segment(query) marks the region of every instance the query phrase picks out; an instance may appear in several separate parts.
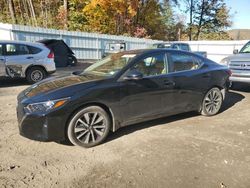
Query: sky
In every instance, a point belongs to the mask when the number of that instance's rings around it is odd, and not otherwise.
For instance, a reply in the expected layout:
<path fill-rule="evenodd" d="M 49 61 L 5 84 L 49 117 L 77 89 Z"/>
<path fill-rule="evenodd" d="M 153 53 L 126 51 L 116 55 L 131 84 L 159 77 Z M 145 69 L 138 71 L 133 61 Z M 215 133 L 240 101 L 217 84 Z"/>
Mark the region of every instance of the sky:
<path fill-rule="evenodd" d="M 232 19 L 233 24 L 231 28 L 229 29 L 250 29 L 250 0 L 225 0 L 225 2 L 230 9 L 231 21 Z M 185 7 L 183 3 L 181 3 L 179 9 L 180 7 L 184 11 Z M 189 15 L 187 12 L 186 17 L 186 22 L 189 22 Z M 178 9 L 178 8 L 177 7 L 176 12 L 180 12 Z M 183 11 L 180 11 L 182 12 L 183 15 Z"/>
<path fill-rule="evenodd" d="M 225 2 L 231 9 L 230 14 L 231 12 L 233 24 L 232 28 L 235 29 L 250 29 L 250 0 L 225 0 Z"/>

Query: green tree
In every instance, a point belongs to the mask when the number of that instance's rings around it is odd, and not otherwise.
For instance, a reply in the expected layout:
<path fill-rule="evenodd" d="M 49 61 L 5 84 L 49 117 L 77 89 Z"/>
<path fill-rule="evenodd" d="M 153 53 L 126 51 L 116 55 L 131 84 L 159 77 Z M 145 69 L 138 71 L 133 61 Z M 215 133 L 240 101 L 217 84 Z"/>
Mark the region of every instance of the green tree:
<path fill-rule="evenodd" d="M 189 26 L 190 36 L 189 38 L 192 39 L 192 37 L 196 40 L 212 38 L 208 36 L 211 35 L 219 37 L 217 39 L 223 38 L 222 39 L 228 38 L 228 35 L 224 32 L 227 28 L 231 26 L 232 22 L 231 23 L 230 17 L 229 10 L 224 1 L 225 0 L 185 0 L 187 3 L 187 8 L 190 12 L 190 22 Z"/>

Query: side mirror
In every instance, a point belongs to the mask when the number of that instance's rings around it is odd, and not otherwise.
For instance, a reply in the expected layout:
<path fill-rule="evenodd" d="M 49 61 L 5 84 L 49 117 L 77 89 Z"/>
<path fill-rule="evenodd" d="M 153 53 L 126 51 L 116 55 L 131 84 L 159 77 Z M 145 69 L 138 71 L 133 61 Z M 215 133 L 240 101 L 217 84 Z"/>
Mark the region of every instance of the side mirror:
<path fill-rule="evenodd" d="M 122 79 L 127 80 L 139 80 L 143 79 L 143 74 L 140 72 L 134 69 L 134 70 L 129 71 L 125 77 Z"/>
<path fill-rule="evenodd" d="M 238 54 L 239 53 L 238 49 L 235 49 L 233 52 L 233 54 Z"/>

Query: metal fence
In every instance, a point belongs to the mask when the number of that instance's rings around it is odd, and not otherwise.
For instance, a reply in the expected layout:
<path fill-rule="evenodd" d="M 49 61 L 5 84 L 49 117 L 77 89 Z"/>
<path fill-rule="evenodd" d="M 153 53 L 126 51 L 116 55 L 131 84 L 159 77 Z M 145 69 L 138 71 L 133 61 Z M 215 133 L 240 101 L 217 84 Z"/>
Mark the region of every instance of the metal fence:
<path fill-rule="evenodd" d="M 135 38 L 131 37 L 111 35 L 93 33 L 81 32 L 75 32 L 60 30 L 49 29 L 19 25 L 1 24 L 0 22 L 0 39 L 4 39 L 15 40 L 28 41 L 33 42 L 44 39 L 61 39 L 69 45 L 75 53 L 77 58 L 82 59 L 100 59 L 104 51 L 105 47 L 108 42 L 119 41 L 125 41 L 127 46 L 125 47 L 129 50 L 136 49 L 142 49 L 150 47 L 152 43 L 161 42 L 161 41 L 146 39 Z"/>
<path fill-rule="evenodd" d="M 239 40 L 241 41 L 188 41 L 189 45 L 190 44 L 192 51 L 206 51 L 209 59 L 219 63 L 222 59 L 228 56 L 233 54 L 233 50 L 237 49 L 240 50 L 243 46 L 243 45 L 247 43 L 249 41 L 243 40 Z"/>
<path fill-rule="evenodd" d="M 154 43 L 163 42 L 155 40 L 144 39 L 122 36 L 109 35 L 93 33 L 79 32 L 73 32 L 61 30 L 47 29 L 43 28 L 26 26 L 20 25 L 16 25 L 6 24 L 0 23 L 0 39 L 15 40 L 30 41 L 32 42 L 44 39 L 63 39 L 72 49 L 75 53 L 77 58 L 82 59 L 100 59 L 104 51 L 105 47 L 108 42 L 116 41 L 120 41 L 122 40 L 126 42 L 128 50 L 137 49 L 142 49 L 150 47 Z M 183 41 L 190 44 L 192 51 L 206 51 L 209 58 L 219 63 L 224 57 L 231 55 L 234 49 L 239 49 L 248 41 Z"/>

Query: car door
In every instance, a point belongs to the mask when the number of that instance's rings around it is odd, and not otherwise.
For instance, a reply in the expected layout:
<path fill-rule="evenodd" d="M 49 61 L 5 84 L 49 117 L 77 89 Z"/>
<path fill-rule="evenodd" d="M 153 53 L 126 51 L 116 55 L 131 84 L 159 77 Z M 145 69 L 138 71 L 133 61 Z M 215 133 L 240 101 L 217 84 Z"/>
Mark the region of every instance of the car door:
<path fill-rule="evenodd" d="M 24 76 L 24 73 L 27 67 L 30 65 L 34 64 L 34 58 L 32 54 L 29 54 L 29 50 L 27 45 L 22 44 L 6 43 L 5 46 L 5 64 L 9 71 L 9 74 L 11 74 L 11 76 Z"/>
<path fill-rule="evenodd" d="M 6 75 L 5 66 L 5 57 L 3 55 L 3 44 L 0 44 L 0 76 L 5 76 Z"/>
<path fill-rule="evenodd" d="M 123 125 L 134 123 L 149 119 L 154 119 L 163 115 L 164 114 L 163 109 L 170 109 L 173 104 L 173 100 L 172 89 L 166 85 L 166 74 L 168 70 L 165 53 L 161 52 L 162 53 L 155 53 L 145 56 L 136 62 L 129 70 L 135 69 L 143 74 L 143 79 L 137 80 L 121 81 L 121 111 L 123 115 Z M 163 107 L 163 100 L 165 104 Z"/>
<path fill-rule="evenodd" d="M 211 77 L 210 73 L 206 70 L 206 65 L 203 64 L 203 60 L 196 56 L 189 53 L 181 52 L 169 52 L 168 55 L 169 68 L 169 72 L 168 76 L 174 84 L 173 92 L 174 96 L 175 104 L 175 112 L 183 112 L 195 110 L 198 110 L 200 105 L 203 98 L 204 93 L 207 89 Z"/>

